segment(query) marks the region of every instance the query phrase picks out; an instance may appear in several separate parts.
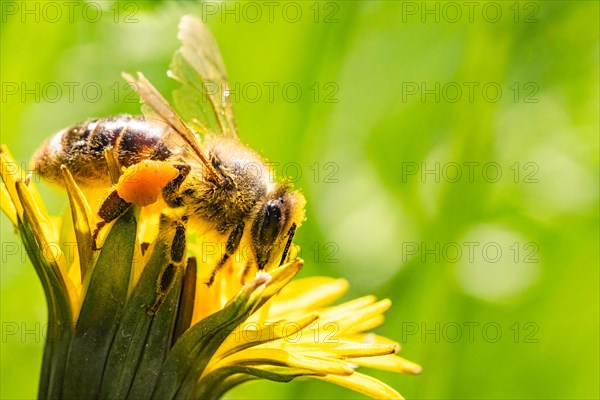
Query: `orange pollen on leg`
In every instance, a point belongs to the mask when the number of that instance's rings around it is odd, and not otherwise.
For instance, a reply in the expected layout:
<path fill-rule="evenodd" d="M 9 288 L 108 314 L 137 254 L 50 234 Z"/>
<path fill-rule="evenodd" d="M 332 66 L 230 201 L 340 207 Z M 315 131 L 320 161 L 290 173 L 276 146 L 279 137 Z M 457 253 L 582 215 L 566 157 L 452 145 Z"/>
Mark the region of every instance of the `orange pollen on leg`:
<path fill-rule="evenodd" d="M 162 161 L 144 160 L 139 163 L 128 167 L 121 176 L 117 185 L 117 194 L 124 200 L 142 207 L 147 206 L 157 201 L 158 197 L 161 193 L 162 189 L 179 174 L 178 170 L 170 164 Z"/>

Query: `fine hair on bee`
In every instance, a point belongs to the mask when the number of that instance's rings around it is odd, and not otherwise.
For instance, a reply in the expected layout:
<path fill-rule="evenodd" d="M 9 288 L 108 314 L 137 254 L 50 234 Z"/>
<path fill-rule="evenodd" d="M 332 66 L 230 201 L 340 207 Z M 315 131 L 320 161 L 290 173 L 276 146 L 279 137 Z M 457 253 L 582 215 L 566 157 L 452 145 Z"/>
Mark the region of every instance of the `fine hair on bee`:
<path fill-rule="evenodd" d="M 178 37 L 183 45 L 173 58 L 168 75 L 181 83 L 181 88 L 173 94 L 178 113 L 139 71 L 136 77 L 122 74 L 139 95 L 143 105 L 144 116 L 121 115 L 116 117 L 87 120 L 57 133 L 38 150 L 32 160 L 34 171 L 49 181 L 60 182 L 60 167 L 66 166 L 82 190 L 103 188 L 107 192 L 97 209 L 97 221 L 93 234 L 93 246 L 96 251 L 106 226 L 117 219 L 132 206 L 149 207 L 160 204 L 174 210 L 179 219 L 170 225 L 168 258 L 169 262 L 157 283 L 157 294 L 166 293 L 175 270 L 186 262 L 188 229 L 221 244 L 224 252 L 207 261 L 210 272 L 204 282 L 210 287 L 224 266 L 234 262 L 233 256 L 243 243 L 251 249 L 249 258 L 243 267 L 242 278 L 252 269 L 258 271 L 278 266 L 288 261 L 289 251 L 296 231 L 304 219 L 305 197 L 288 183 L 273 181 L 266 162 L 253 150 L 241 143 L 238 137 L 224 64 L 213 36 L 196 17 L 183 16 L 180 23 Z M 157 298 L 157 310 L 162 300 Z"/>

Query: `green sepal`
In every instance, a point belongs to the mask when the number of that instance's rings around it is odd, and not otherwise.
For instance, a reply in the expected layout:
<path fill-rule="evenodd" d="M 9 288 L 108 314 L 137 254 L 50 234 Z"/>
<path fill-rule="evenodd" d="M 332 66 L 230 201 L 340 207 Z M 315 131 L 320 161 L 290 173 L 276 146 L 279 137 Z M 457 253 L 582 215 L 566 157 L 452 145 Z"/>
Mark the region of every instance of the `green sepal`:
<path fill-rule="evenodd" d="M 100 398 L 149 398 L 155 386 L 162 365 L 170 348 L 174 321 L 177 311 L 177 305 L 181 286 L 182 274 L 179 267 L 174 279 L 173 286 L 167 295 L 164 302 L 154 315 L 148 311 L 155 303 L 157 295 L 157 281 L 161 273 L 168 263 L 167 254 L 167 246 L 164 240 L 158 240 L 155 245 L 149 260 L 145 266 L 138 282 L 126 306 L 107 360 L 106 368 L 100 392 Z"/>
<path fill-rule="evenodd" d="M 203 378 L 201 382 L 197 384 L 192 397 L 199 399 L 219 399 L 222 395 L 236 386 L 247 381 L 257 379 L 264 379 L 276 382 L 285 383 L 292 381 L 295 377 L 317 375 L 312 371 L 295 368 L 290 368 L 279 366 L 262 366 L 259 368 L 240 365 L 235 365 L 222 368 L 212 372 Z"/>
<path fill-rule="evenodd" d="M 149 399 L 154 391 L 161 370 L 172 344 L 172 338 L 181 290 L 182 278 L 181 268 L 179 268 L 173 286 L 167 295 L 164 302 L 153 319 L 148 336 L 145 349 L 130 393 L 129 398 L 134 399 Z"/>
<path fill-rule="evenodd" d="M 126 303 L 136 240 L 137 224 L 133 208 L 131 208 L 116 221 L 102 247 L 96 263 L 92 271 L 88 288 L 78 319 L 69 351 L 64 384 L 63 398 L 72 399 L 93 399 L 98 397 L 102 377 L 110 348 Z"/>
<path fill-rule="evenodd" d="M 243 287 L 233 301 L 224 308 L 195 324 L 179 338 L 169 354 L 160 375 L 159 380 L 152 398 L 159 399 L 188 398 L 192 391 L 196 381 L 198 380 L 209 361 L 220 345 L 235 328 L 248 317 L 258 299 L 255 292 L 264 289 L 264 282 L 253 282 Z"/>
<path fill-rule="evenodd" d="M 28 214 L 24 212 L 22 222 L 19 218 L 18 228 L 26 250 L 40 280 L 46 296 L 48 308 L 48 328 L 44 350 L 38 393 L 38 399 L 58 399 L 62 397 L 62 383 L 64 379 L 65 368 L 69 345 L 73 332 L 72 314 L 69 300 L 65 292 L 62 277 L 57 276 L 42 254 L 42 250 L 36 240 L 30 226 Z"/>
<path fill-rule="evenodd" d="M 86 199 L 73 178 L 69 170 L 63 164 L 61 171 L 68 196 L 72 218 L 72 224 L 77 243 L 81 281 L 84 281 L 89 271 L 93 261 L 93 254 L 92 247 L 93 241 L 90 227 L 92 219 L 92 214 Z"/>

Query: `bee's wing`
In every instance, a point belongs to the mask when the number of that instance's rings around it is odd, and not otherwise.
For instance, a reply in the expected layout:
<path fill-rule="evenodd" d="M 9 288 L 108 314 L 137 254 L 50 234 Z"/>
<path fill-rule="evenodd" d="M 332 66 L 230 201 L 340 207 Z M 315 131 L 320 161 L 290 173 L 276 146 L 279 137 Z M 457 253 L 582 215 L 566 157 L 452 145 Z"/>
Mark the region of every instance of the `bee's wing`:
<path fill-rule="evenodd" d="M 191 149 L 193 154 L 201 163 L 212 176 L 217 178 L 217 174 L 213 166 L 208 160 L 197 138 L 191 130 L 183 121 L 179 115 L 173 110 L 167 101 L 160 93 L 145 77 L 142 73 L 137 72 L 137 80 L 132 76 L 126 73 L 121 74 L 132 86 L 138 93 L 146 108 L 143 108 L 144 114 L 151 117 L 155 114 L 177 132 L 177 133 Z M 148 106 L 151 110 L 147 110 Z"/>
<path fill-rule="evenodd" d="M 176 108 L 181 114 L 188 124 L 201 132 L 226 135 L 232 137 L 237 137 L 235 121 L 226 73 L 223 61 L 216 43 L 212 35 L 200 20 L 195 17 L 187 15 L 182 17 L 179 26 L 178 38 L 182 43 L 182 47 L 175 53 L 170 66 L 169 76 L 180 82 L 183 86 L 173 93 Z"/>

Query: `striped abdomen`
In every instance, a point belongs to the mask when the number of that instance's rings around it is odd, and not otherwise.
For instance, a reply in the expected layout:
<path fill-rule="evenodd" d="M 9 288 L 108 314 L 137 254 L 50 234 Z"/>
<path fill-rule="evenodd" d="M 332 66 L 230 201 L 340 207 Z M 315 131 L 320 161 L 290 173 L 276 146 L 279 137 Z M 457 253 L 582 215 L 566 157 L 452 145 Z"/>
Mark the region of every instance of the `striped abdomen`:
<path fill-rule="evenodd" d="M 64 165 L 69 169 L 75 180 L 80 186 L 89 187 L 110 184 L 107 164 L 103 154 L 104 150 L 112 148 L 120 164 L 125 167 L 138 163 L 143 159 L 164 160 L 172 156 L 172 151 L 167 146 L 165 140 L 171 131 L 167 125 L 161 122 L 128 115 L 121 115 L 116 117 L 93 120 L 89 120 L 59 132 L 50 139 L 37 151 L 32 160 L 32 169 L 48 181 L 62 184 L 60 166 Z"/>

